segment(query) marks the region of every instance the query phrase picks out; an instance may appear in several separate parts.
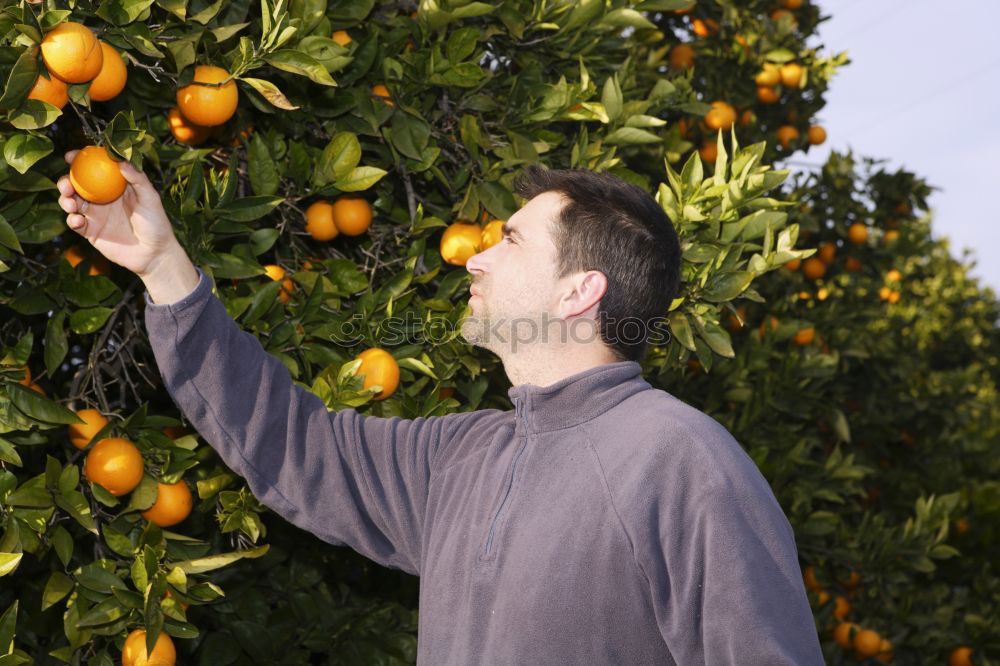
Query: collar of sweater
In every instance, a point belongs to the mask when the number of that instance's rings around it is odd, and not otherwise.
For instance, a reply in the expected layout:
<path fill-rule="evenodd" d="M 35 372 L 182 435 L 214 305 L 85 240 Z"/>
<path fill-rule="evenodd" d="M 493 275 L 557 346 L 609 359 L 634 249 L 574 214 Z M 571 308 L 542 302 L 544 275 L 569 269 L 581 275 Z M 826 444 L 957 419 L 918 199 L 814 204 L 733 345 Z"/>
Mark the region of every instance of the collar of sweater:
<path fill-rule="evenodd" d="M 511 387 L 507 392 L 515 407 L 516 430 L 531 432 L 551 431 L 575 426 L 597 417 L 637 392 L 650 388 L 650 384 L 642 377 L 640 363 L 631 360 L 602 364 L 569 376 L 547 386 L 539 386 L 527 383 Z"/>

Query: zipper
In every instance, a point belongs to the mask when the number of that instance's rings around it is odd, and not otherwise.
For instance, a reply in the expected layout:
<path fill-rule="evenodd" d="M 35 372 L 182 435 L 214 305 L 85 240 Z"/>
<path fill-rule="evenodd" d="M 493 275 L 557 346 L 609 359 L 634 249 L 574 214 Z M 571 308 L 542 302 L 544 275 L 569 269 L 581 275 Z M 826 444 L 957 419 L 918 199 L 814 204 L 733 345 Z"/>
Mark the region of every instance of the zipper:
<path fill-rule="evenodd" d="M 504 497 L 496 513 L 493 518 L 490 528 L 486 545 L 485 553 L 487 556 L 490 552 L 496 526 L 507 504 L 515 477 L 518 462 L 526 447 L 527 443 L 526 423 L 521 423 L 525 429 L 524 441 L 515 457 L 512 467 L 511 477 L 506 489 Z M 523 420 L 523 414 L 522 405 L 519 399 L 515 397 L 515 416 L 516 420 Z"/>

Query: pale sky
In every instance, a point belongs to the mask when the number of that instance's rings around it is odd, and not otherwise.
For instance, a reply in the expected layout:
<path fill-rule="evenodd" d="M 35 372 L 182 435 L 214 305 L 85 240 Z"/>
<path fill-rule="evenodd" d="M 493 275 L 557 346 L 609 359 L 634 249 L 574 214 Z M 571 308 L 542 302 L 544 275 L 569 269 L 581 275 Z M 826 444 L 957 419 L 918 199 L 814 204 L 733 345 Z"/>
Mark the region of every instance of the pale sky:
<path fill-rule="evenodd" d="M 960 259 L 964 247 L 971 248 L 977 264 L 971 273 L 1000 295 L 1000 125 L 1000 57 L 996 33 L 1000 20 L 1000 0 L 815 0 L 830 19 L 820 24 L 819 38 L 809 42 L 830 54 L 847 50 L 852 61 L 834 77 L 818 120 L 828 131 L 827 143 L 795 155 L 787 166 L 797 170 L 803 163 L 822 164 L 831 150 L 853 149 L 856 156 L 890 159 L 884 168 L 891 172 L 901 166 L 939 189 L 929 197 L 934 238 L 949 237 L 952 255 Z"/>

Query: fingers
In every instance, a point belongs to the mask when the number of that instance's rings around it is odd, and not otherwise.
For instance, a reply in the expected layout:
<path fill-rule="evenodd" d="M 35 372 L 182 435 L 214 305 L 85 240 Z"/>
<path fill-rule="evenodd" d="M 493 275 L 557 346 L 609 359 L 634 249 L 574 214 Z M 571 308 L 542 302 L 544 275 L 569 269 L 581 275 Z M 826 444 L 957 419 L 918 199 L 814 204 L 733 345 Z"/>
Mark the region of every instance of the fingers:
<path fill-rule="evenodd" d="M 145 173 L 135 168 L 130 162 L 123 160 L 118 163 L 120 172 L 127 182 L 133 187 L 137 194 L 140 204 L 151 205 L 160 203 L 160 199 L 158 194 Z"/>
<path fill-rule="evenodd" d="M 81 235 L 85 235 L 86 229 L 88 222 L 84 216 L 79 214 L 71 214 L 67 216 L 67 225 L 72 229 Z"/>
<path fill-rule="evenodd" d="M 65 153 L 64 158 L 67 163 L 72 163 L 76 156 L 80 151 L 78 150 L 72 150 Z"/>

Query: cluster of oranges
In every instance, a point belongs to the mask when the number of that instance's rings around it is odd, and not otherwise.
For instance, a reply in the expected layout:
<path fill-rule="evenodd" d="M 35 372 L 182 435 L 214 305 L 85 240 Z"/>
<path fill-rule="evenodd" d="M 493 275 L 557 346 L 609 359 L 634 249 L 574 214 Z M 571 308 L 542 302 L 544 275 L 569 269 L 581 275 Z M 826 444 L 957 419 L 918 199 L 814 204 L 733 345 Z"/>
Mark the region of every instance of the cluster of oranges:
<path fill-rule="evenodd" d="M 116 497 L 123 496 L 134 490 L 142 480 L 144 469 L 144 461 L 139 450 L 132 442 L 120 437 L 104 437 L 88 449 L 84 464 L 84 475 L 90 481 L 99 485 Z M 193 498 L 190 489 L 184 480 L 171 484 L 159 482 L 156 500 L 147 510 L 141 512 L 143 518 L 161 527 L 168 527 L 181 522 L 192 512 Z M 71 444 L 78 449 L 87 449 L 94 437 L 108 425 L 108 420 L 99 410 L 86 408 L 75 413 L 84 423 L 68 425 L 68 434 Z"/>
<path fill-rule="evenodd" d="M 900 292 L 893 287 L 897 285 L 902 281 L 902 275 L 900 271 L 896 269 L 891 269 L 886 274 L 886 282 L 890 283 L 879 288 L 879 293 L 880 300 L 887 301 L 892 304 L 898 303 L 901 297 Z"/>
<path fill-rule="evenodd" d="M 175 139 L 180 143 L 191 146 L 196 146 L 203 143 L 235 114 L 239 100 L 239 92 L 236 84 L 226 69 L 212 65 L 196 65 L 191 84 L 179 87 L 176 93 L 176 105 L 168 111 L 168 126 Z"/>
<path fill-rule="evenodd" d="M 316 241 L 328 241 L 339 235 L 356 236 L 363 234 L 370 226 L 373 218 L 372 207 L 363 197 L 351 195 L 344 195 L 331 202 L 322 200 L 313 203 L 305 210 L 306 230 Z"/>
<path fill-rule="evenodd" d="M 445 230 L 440 240 L 440 252 L 443 260 L 451 265 L 465 266 L 469 258 L 500 242 L 502 235 L 503 220 L 494 219 L 483 226 L 472 222 L 460 220 L 449 225 Z"/>
<path fill-rule="evenodd" d="M 61 110 L 69 100 L 68 84 L 90 83 L 87 93 L 91 101 L 107 101 L 113 99 L 124 89 L 127 79 L 126 65 L 118 51 L 104 41 L 99 40 L 89 28 L 80 23 L 68 21 L 57 25 L 46 34 L 41 44 L 42 58 L 49 75 L 40 72 L 27 98 L 45 102 Z"/>
<path fill-rule="evenodd" d="M 839 622 L 833 629 L 833 639 L 845 649 L 853 649 L 860 658 L 873 658 L 885 663 L 892 662 L 892 643 L 871 629 L 864 628 L 855 623 L 846 620 L 852 609 L 850 601 L 843 595 L 837 595 L 834 599 L 833 618 Z M 830 602 L 830 594 L 825 590 L 817 579 L 814 566 L 809 564 L 803 571 L 803 578 L 806 588 L 816 594 L 819 606 Z M 841 585 L 852 595 L 859 589 L 860 575 L 857 571 L 852 571 L 846 580 L 841 581 Z"/>
<path fill-rule="evenodd" d="M 827 270 L 834 262 L 837 250 L 836 242 L 830 241 L 821 245 L 816 254 L 808 258 L 804 261 L 797 259 L 787 262 L 784 266 L 787 270 L 794 271 L 801 269 L 803 274 L 807 279 L 814 280 L 818 279 L 824 276 Z"/>

